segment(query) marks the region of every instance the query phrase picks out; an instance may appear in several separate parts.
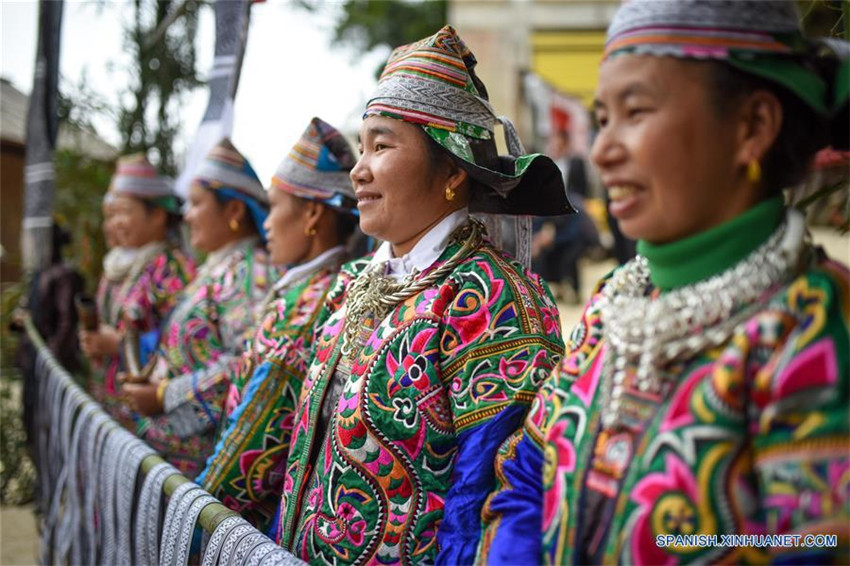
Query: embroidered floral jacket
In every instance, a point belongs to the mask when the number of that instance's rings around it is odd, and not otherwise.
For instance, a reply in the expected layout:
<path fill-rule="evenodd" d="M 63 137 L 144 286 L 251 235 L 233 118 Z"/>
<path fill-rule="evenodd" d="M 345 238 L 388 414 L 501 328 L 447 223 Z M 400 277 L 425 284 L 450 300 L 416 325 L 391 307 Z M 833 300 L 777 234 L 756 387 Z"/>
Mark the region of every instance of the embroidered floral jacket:
<path fill-rule="evenodd" d="M 119 328 L 123 330 L 132 329 L 140 334 L 160 329 L 175 306 L 179 296 L 189 282 L 193 280 L 196 270 L 194 262 L 183 254 L 178 248 L 169 246 L 150 260 L 140 269 L 131 269 L 122 286 L 120 294 L 121 307 L 116 316 L 118 321 Z"/>
<path fill-rule="evenodd" d="M 480 533 L 479 511 L 494 482 L 492 465 L 497 447 L 521 422 L 540 382 L 558 361 L 562 343 L 558 311 L 545 284 L 488 244 L 483 244 L 443 279 L 399 304 L 371 330 L 354 358 L 323 438 L 316 438 L 316 422 L 331 377 L 339 368 L 347 288 L 369 262 L 354 262 L 343 268 L 319 321 L 312 360 L 295 417 L 292 444 L 283 491 L 278 541 L 296 555 L 313 563 L 372 563 L 471 562 Z M 423 275 L 436 268 L 460 248 L 455 241 Z"/>
<path fill-rule="evenodd" d="M 250 348 L 243 356 L 239 370 L 233 377 L 227 402 L 223 432 L 203 473 L 197 480 L 204 488 L 263 532 L 268 532 L 279 506 L 286 461 L 289 450 L 294 412 L 308 364 L 315 320 L 340 267 L 344 254 L 335 254 L 323 265 L 275 288 L 273 299 L 266 308 L 262 323 L 258 326 Z"/>
<path fill-rule="evenodd" d="M 168 380 L 163 399 L 164 414 L 140 420 L 139 432 L 147 442 L 189 477 L 197 476 L 213 448 L 215 428 L 219 421 L 228 384 L 228 378 L 238 367 L 245 344 L 257 315 L 256 311 L 267 294 L 276 270 L 269 264 L 268 255 L 258 242 L 252 239 L 235 246 L 216 261 L 208 261 L 181 297 L 162 333 L 156 353 L 157 358 L 167 366 Z"/>
<path fill-rule="evenodd" d="M 645 393 L 645 402 L 629 405 L 638 414 L 644 411 L 647 423 L 637 437 L 600 429 L 600 412 L 606 384 L 601 369 L 608 350 L 600 316 L 601 284 L 569 338 L 567 355 L 542 388 L 521 432 L 502 445 L 498 466 L 502 489 L 489 500 L 484 516 L 488 527 L 478 560 L 490 563 L 578 564 L 593 555 L 606 563 L 671 564 L 690 562 L 758 563 L 773 561 L 812 563 L 846 561 L 850 518 L 850 380 L 848 318 L 850 311 L 850 282 L 846 268 L 821 258 L 793 281 L 772 292 L 761 307 L 722 344 L 670 368 L 678 375 L 670 392 L 661 398 Z M 838 548 L 723 545 L 723 535 L 837 534 Z M 591 506 L 595 494 L 612 499 L 611 511 L 594 511 Z M 718 544 L 675 539 L 676 535 L 707 535 Z M 629 387 L 634 400 L 642 395 Z"/>
<path fill-rule="evenodd" d="M 102 275 L 98 284 L 95 299 L 99 322 L 117 328 L 119 322 L 117 316 L 121 298 L 122 281 L 113 281 Z M 118 356 L 111 356 L 101 359 L 90 359 L 90 375 L 87 389 L 93 398 L 105 406 L 112 403 L 114 398 L 107 402 L 107 398 L 114 397 L 116 393 L 114 383 L 111 392 L 107 390 L 106 380 L 111 365 L 116 367 L 110 371 L 114 374 L 120 366 L 120 360 Z"/>

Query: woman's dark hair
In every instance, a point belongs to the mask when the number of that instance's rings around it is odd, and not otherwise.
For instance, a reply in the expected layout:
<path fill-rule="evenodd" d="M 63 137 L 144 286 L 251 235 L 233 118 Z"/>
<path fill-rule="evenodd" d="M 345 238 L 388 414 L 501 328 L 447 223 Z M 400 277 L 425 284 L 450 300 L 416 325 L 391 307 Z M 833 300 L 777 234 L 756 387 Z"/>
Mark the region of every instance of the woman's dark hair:
<path fill-rule="evenodd" d="M 178 213 L 174 213 L 170 211 L 166 210 L 166 231 L 168 240 L 179 245 L 182 239 L 181 233 L 182 215 Z M 139 198 L 140 202 L 144 205 L 146 212 L 149 214 L 158 208 L 162 208 L 155 203 L 147 199 Z"/>
<path fill-rule="evenodd" d="M 73 239 L 72 233 L 64 227 L 60 226 L 54 221 L 52 228 L 52 263 L 62 263 L 62 249 L 72 243 Z"/>
<path fill-rule="evenodd" d="M 429 164 L 429 169 L 436 172 L 441 167 L 448 164 L 464 169 L 464 162 L 442 147 L 423 130 L 420 127 L 420 131 L 425 141 Z M 472 195 L 479 191 L 479 182 L 470 175 L 467 178 L 469 184 L 470 198 L 472 200 Z M 472 148 L 474 152 L 476 148 L 473 144 Z"/>
<path fill-rule="evenodd" d="M 346 246 L 359 225 L 358 217 L 337 210 L 325 204 L 326 212 L 334 215 L 335 230 L 338 244 Z M 301 210 L 307 206 L 310 200 L 302 197 L 295 197 L 295 200 Z M 352 199 L 351 201 L 346 197 L 343 201 L 343 205 L 355 208 L 356 204 Z"/>
<path fill-rule="evenodd" d="M 349 240 L 358 226 L 358 218 L 353 215 L 344 213 L 337 211 L 333 211 L 336 216 L 336 231 L 339 244 L 345 245 Z"/>
<path fill-rule="evenodd" d="M 426 146 L 429 165 L 429 169 L 435 170 L 444 165 L 446 161 L 449 157 L 444 149 L 424 131 L 426 130 L 420 128 L 419 130 Z"/>
<path fill-rule="evenodd" d="M 776 83 L 751 75 L 722 62 L 706 62 L 713 103 L 718 116 L 724 117 L 734 110 L 742 98 L 758 90 L 767 90 L 776 95 L 782 106 L 783 114 L 780 132 L 761 163 L 763 174 L 762 181 L 766 196 L 772 196 L 803 181 L 807 173 L 812 159 L 817 151 L 828 144 L 829 126 L 827 119 L 821 117 L 798 97 Z"/>
<path fill-rule="evenodd" d="M 212 193 L 217 203 L 220 208 L 224 206 L 228 202 L 236 198 L 224 194 L 218 190 L 214 190 L 208 187 L 204 187 L 207 191 Z M 247 204 L 245 204 L 245 209 L 246 215 L 250 220 L 249 224 L 253 229 L 256 234 L 260 234 L 260 227 L 258 227 L 251 211 Z"/>

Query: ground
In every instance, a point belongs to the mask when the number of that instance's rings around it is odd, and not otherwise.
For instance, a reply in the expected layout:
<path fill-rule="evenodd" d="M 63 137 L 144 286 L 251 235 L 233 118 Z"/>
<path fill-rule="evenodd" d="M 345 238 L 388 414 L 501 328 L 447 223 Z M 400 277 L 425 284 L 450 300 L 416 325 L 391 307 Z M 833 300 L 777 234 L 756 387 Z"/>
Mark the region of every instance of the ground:
<path fill-rule="evenodd" d="M 32 504 L 19 507 L 0 507 L 0 562 L 3 566 L 32 565 L 37 563 L 38 549 L 39 543 Z"/>

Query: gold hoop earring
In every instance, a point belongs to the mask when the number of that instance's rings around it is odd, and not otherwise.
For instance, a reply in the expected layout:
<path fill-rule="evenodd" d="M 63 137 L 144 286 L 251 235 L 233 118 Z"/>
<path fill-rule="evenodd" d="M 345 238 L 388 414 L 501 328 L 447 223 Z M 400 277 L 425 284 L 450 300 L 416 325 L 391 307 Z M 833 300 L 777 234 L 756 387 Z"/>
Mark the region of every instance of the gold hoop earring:
<path fill-rule="evenodd" d="M 304 232 L 305 236 L 314 236 L 318 233 L 317 232 L 316 228 L 312 227 L 305 227 Z"/>
<path fill-rule="evenodd" d="M 231 219 L 229 223 L 229 227 L 231 231 L 235 233 L 238 232 L 239 228 L 239 223 L 236 219 Z"/>
<path fill-rule="evenodd" d="M 453 201 L 456 195 L 455 190 L 450 186 L 452 185 L 447 185 L 445 191 L 445 199 L 448 201 Z"/>
<path fill-rule="evenodd" d="M 750 183 L 754 185 L 758 185 L 761 181 L 762 173 L 759 161 L 756 159 L 752 159 L 747 166 L 747 177 Z"/>

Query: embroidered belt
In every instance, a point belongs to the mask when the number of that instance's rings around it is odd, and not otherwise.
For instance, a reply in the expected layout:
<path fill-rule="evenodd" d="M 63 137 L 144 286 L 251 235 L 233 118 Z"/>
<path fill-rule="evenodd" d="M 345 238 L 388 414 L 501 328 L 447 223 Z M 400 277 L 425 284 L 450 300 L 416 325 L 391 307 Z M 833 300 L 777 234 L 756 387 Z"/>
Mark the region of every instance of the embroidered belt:
<path fill-rule="evenodd" d="M 179 473 L 177 469 L 167 462 L 161 462 L 153 467 L 147 474 L 140 493 L 135 527 L 136 537 L 135 562 L 140 565 L 147 564 L 153 565 L 158 563 L 158 553 L 159 519 L 161 512 L 162 489 L 166 479 L 172 475 Z"/>
<path fill-rule="evenodd" d="M 170 496 L 162 529 L 162 539 L 160 543 L 160 549 L 159 562 L 160 566 L 172 564 L 174 556 L 175 546 L 180 530 L 179 518 L 183 516 L 187 507 L 197 498 L 202 496 L 206 493 L 198 486 L 190 481 L 179 486 Z"/>
<path fill-rule="evenodd" d="M 205 549 L 202 561 L 202 566 L 214 566 L 220 563 L 218 557 L 222 544 L 229 536 L 231 531 L 239 526 L 249 525 L 249 523 L 240 516 L 232 516 L 223 520 L 218 526 L 210 538 L 209 542 Z"/>

